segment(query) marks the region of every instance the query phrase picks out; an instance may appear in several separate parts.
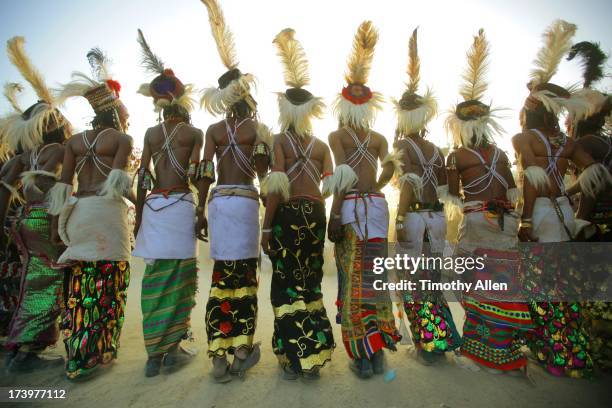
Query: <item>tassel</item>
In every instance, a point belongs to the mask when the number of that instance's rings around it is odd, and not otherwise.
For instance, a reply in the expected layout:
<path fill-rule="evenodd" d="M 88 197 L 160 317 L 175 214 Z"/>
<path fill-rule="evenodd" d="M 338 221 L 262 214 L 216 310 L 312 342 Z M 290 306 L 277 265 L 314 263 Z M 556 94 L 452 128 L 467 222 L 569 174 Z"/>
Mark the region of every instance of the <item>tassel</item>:
<path fill-rule="evenodd" d="M 516 205 L 520 197 L 520 192 L 518 188 L 514 187 L 515 188 L 511 188 L 506 191 L 506 197 L 512 204 L 514 206 Z"/>
<path fill-rule="evenodd" d="M 544 190 L 549 184 L 549 179 L 544 169 L 538 166 L 529 166 L 524 170 L 524 174 L 526 178 L 529 182 L 536 190 L 540 192 Z"/>
<path fill-rule="evenodd" d="M 130 176 L 126 171 L 118 169 L 113 169 L 109 174 L 100 191 L 100 195 L 110 199 L 121 199 L 129 194 L 132 184 L 132 180 Z"/>
<path fill-rule="evenodd" d="M 398 176 L 402 174 L 403 164 L 401 159 L 402 155 L 402 151 L 395 151 L 391 153 L 388 153 L 382 161 L 381 166 L 383 167 L 387 164 L 392 163 L 394 170 L 394 174 L 398 175 Z"/>
<path fill-rule="evenodd" d="M 323 178 L 322 187 L 322 194 L 323 198 L 327 198 L 333 194 L 333 175 L 328 174 L 328 175 Z"/>
<path fill-rule="evenodd" d="M 62 211 L 71 195 L 72 191 L 72 185 L 61 182 L 57 182 L 49 191 L 47 195 L 47 199 L 49 206 L 48 213 L 52 215 L 59 215 Z"/>
<path fill-rule="evenodd" d="M 436 193 L 439 201 L 443 202 L 447 201 L 449 196 L 449 192 L 448 185 L 446 184 L 444 185 L 440 185 L 436 187 Z"/>
<path fill-rule="evenodd" d="M 404 173 L 399 179 L 400 185 L 400 189 L 403 189 L 406 182 L 412 186 L 414 193 L 419 201 L 422 201 L 423 182 L 421 176 L 414 173 Z"/>
<path fill-rule="evenodd" d="M 358 177 L 352 167 L 346 164 L 341 164 L 335 168 L 333 175 L 331 176 L 332 180 L 330 181 L 332 190 L 334 195 L 343 195 L 347 193 L 351 188 L 353 188 L 358 181 Z"/>
<path fill-rule="evenodd" d="M 273 171 L 264 179 L 261 185 L 261 192 L 263 196 L 267 196 L 269 194 L 280 194 L 284 201 L 288 200 L 290 196 L 290 188 L 289 181 L 288 177 L 285 172 L 279 171 Z"/>
<path fill-rule="evenodd" d="M 612 177 L 607 168 L 600 163 L 594 163 L 583 170 L 578 179 L 581 190 L 584 194 L 594 198 L 595 197 L 608 186 L 612 186 Z"/>

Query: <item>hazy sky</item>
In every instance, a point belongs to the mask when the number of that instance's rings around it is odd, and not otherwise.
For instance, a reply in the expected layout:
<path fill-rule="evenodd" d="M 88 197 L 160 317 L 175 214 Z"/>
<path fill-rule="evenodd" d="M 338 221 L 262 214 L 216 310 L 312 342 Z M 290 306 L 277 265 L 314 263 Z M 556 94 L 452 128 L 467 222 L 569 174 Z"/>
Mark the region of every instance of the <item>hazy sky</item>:
<path fill-rule="evenodd" d="M 277 129 L 278 112 L 274 92 L 284 90 L 282 67 L 271 40 L 279 31 L 287 27 L 294 28 L 310 60 L 311 82 L 309 90 L 318 96 L 323 96 L 329 105 L 344 84 L 343 76 L 354 33 L 362 20 L 371 19 L 381 32 L 368 85 L 388 97 L 400 97 L 404 89 L 408 39 L 413 29 L 419 25 L 419 46 L 421 61 L 421 91 L 429 84 L 439 99 L 440 115 L 430 126 L 432 140 L 442 145 L 448 144 L 442 126 L 446 111 L 459 100 L 458 90 L 460 74 L 466 63 L 465 54 L 479 28 L 483 27 L 491 44 L 490 85 L 484 101 L 508 108 L 507 119 L 502 122 L 508 134 L 498 144 L 509 150 L 509 139 L 518 129 L 518 112 L 527 94 L 526 85 L 533 60 L 541 43 L 540 34 L 555 18 L 562 18 L 579 25 L 575 41 L 598 40 L 607 53 L 612 49 L 611 1 L 607 0 L 581 1 L 556 0 L 474 1 L 357 1 L 305 0 L 261 1 L 222 0 L 227 23 L 234 33 L 241 71 L 254 73 L 258 80 L 257 96 L 261 120 Z M 205 7 L 198 0 L 162 1 L 157 0 L 53 1 L 1 1 L 0 8 L 0 37 L 4 41 L 15 35 L 26 36 L 26 49 L 32 61 L 43 73 L 50 87 L 69 80 L 71 71 L 78 70 L 90 73 L 85 54 L 92 46 L 102 47 L 113 60 L 112 71 L 123 86 L 122 97 L 131 114 L 129 132 L 140 146 L 146 128 L 155 124 L 157 116 L 152 109 L 152 101 L 136 93 L 139 85 L 152 79 L 139 65 L 140 51 L 136 41 L 136 28 L 142 28 L 152 48 L 184 83 L 193 83 L 198 89 L 213 85 L 224 70 L 211 35 Z M 83 129 L 91 119 L 92 111 L 84 98 L 77 98 L 66 104 L 65 113 L 78 129 Z M 562 85 L 579 82 L 581 78 L 577 63 L 564 61 L 553 81 Z M 395 123 L 392 105 L 388 102 L 374 127 L 392 140 Z M 0 58 L 0 81 L 24 81 L 3 54 Z M 329 111 L 324 119 L 316 122 L 314 128 L 317 136 L 324 139 L 337 124 Z M 194 125 L 204 129 L 215 119 L 199 109 L 193 115 Z M 27 91 L 20 99 L 21 106 L 27 107 L 36 100 L 27 85 Z M 0 103 L 0 114 L 8 111 L 8 105 L 4 99 Z M 611 89 L 609 78 L 598 87 Z"/>

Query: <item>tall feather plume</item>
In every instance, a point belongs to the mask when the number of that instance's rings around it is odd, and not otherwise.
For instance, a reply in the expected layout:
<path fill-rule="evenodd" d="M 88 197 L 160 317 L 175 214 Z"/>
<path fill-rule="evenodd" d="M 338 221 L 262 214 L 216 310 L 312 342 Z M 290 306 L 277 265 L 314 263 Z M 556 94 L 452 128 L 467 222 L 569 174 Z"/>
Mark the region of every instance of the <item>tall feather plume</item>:
<path fill-rule="evenodd" d="M 374 49 L 378 39 L 378 32 L 370 20 L 366 20 L 360 25 L 354 38 L 352 52 L 348 60 L 348 71 L 345 75 L 346 81 L 351 84 L 365 84 L 368 78 L 374 53 Z"/>
<path fill-rule="evenodd" d="M 222 10 L 217 0 L 201 0 L 208 10 L 209 20 L 212 34 L 217 46 L 217 48 L 223 64 L 229 70 L 236 68 L 238 64 L 233 36 L 232 33 L 226 25 Z"/>
<path fill-rule="evenodd" d="M 573 45 L 567 58 L 569 60 L 573 60 L 577 55 L 582 57 L 582 66 L 584 70 L 583 74 L 584 82 L 583 87 L 588 88 L 593 83 L 604 77 L 604 66 L 607 56 L 601 49 L 598 43 L 584 41 Z"/>
<path fill-rule="evenodd" d="M 467 54 L 468 65 L 462 76 L 464 82 L 460 88 L 460 93 L 465 101 L 474 100 L 479 100 L 484 94 L 488 85 L 486 81 L 486 72 L 488 68 L 488 59 L 490 48 L 489 44 L 485 36 L 483 29 L 480 29 L 477 36 L 474 36 L 474 40 L 472 45 Z"/>
<path fill-rule="evenodd" d="M 281 31 L 275 38 L 273 42 L 278 48 L 277 54 L 281 59 L 284 66 L 284 73 L 285 83 L 289 86 L 295 88 L 301 88 L 306 85 L 308 85 L 310 80 L 308 70 L 308 61 L 304 51 L 300 43 L 294 38 L 295 32 L 292 28 L 288 28 Z"/>
<path fill-rule="evenodd" d="M 86 55 L 93 73 L 96 78 L 101 81 L 106 80 L 111 78 L 110 73 L 108 66 L 110 61 L 105 53 L 99 48 L 95 47 L 90 50 Z"/>
<path fill-rule="evenodd" d="M 142 56 L 140 57 L 142 58 L 141 62 L 144 68 L 149 71 L 156 74 L 162 74 L 165 68 L 162 60 L 156 55 L 152 51 L 145 39 L 142 31 L 138 28 L 138 38 L 137 40 L 141 47 Z"/>
<path fill-rule="evenodd" d="M 42 76 L 36 68 L 32 64 L 25 52 L 24 45 L 25 41 L 24 37 L 16 36 L 7 41 L 7 52 L 10 60 L 16 67 L 27 82 L 29 82 L 35 91 L 39 99 L 53 105 L 54 99 Z"/>
<path fill-rule="evenodd" d="M 23 113 L 23 111 L 19 105 L 17 101 L 17 93 L 23 92 L 23 86 L 18 83 L 6 83 L 4 86 L 4 95 L 16 112 Z"/>
<path fill-rule="evenodd" d="M 548 83 L 557 71 L 559 63 L 563 57 L 571 48 L 571 40 L 577 29 L 576 25 L 572 24 L 558 18 L 543 34 L 544 45 L 539 51 L 534 62 L 536 68 L 531 71 L 531 85 L 534 86 L 539 84 Z"/>
<path fill-rule="evenodd" d="M 409 41 L 409 59 L 407 73 L 408 73 L 409 81 L 407 84 L 408 90 L 411 93 L 417 93 L 418 88 L 420 79 L 420 59 L 418 54 L 417 39 L 417 31 L 419 27 L 415 28 Z"/>

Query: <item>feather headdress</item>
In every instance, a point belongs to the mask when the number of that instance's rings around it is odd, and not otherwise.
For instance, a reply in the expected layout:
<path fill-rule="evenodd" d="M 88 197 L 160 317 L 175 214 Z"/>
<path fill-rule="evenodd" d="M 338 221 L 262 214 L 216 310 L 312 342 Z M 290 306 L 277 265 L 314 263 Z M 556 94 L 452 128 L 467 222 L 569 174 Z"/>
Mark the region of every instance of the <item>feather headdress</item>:
<path fill-rule="evenodd" d="M 23 92 L 24 88 L 20 83 L 6 83 L 4 86 L 4 95 L 5 97 L 16 112 L 23 113 L 23 109 L 19 105 L 17 101 L 17 94 Z"/>
<path fill-rule="evenodd" d="M 7 53 L 11 62 L 19 71 L 22 77 L 32 86 L 40 101 L 22 113 L 16 102 L 15 93 L 19 90 L 19 86 L 9 85 L 9 89 L 5 88 L 5 94 L 16 111 L 5 117 L 0 123 L 0 134 L 9 151 L 15 151 L 19 149 L 29 150 L 44 143 L 43 134 L 69 124 L 57 108 L 57 100 L 47 86 L 41 74 L 33 65 L 25 52 L 25 38 L 17 36 L 7 41 Z"/>
<path fill-rule="evenodd" d="M 534 110 L 541 104 L 546 111 L 559 115 L 563 110 L 567 110 L 570 120 L 579 120 L 585 116 L 590 109 L 588 101 L 576 94 L 576 89 L 565 89 L 549 82 L 555 74 L 562 59 L 570 50 L 572 46 L 571 41 L 576 32 L 577 28 L 574 24 L 558 19 L 553 22 L 542 35 L 544 44 L 538 53 L 534 62 L 535 67 L 531 72 L 528 87 L 530 94 L 525 102 L 524 110 Z"/>
<path fill-rule="evenodd" d="M 92 75 L 90 76 L 82 72 L 76 71 L 72 73 L 72 81 L 62 86 L 59 91 L 59 98 L 63 101 L 72 97 L 85 97 L 94 111 L 97 114 L 111 110 L 117 110 L 121 104 L 119 97 L 121 86 L 119 82 L 113 80 L 109 69 L 110 61 L 105 53 L 97 47 L 92 49 L 86 54 Z"/>
<path fill-rule="evenodd" d="M 420 80 L 420 59 L 418 54 L 417 39 L 417 33 L 418 27 L 413 32 L 409 40 L 408 65 L 407 69 L 408 81 L 406 84 L 407 89 L 400 100 L 392 99 L 395 109 L 398 122 L 397 127 L 398 134 L 403 135 L 409 135 L 423 130 L 427 124 L 437 113 L 437 102 L 432 91 L 428 88 L 423 97 L 417 94 Z"/>
<path fill-rule="evenodd" d="M 157 75 L 150 83 L 141 84 L 137 92 L 145 96 L 153 98 L 154 110 L 160 113 L 166 107 L 172 105 L 177 105 L 189 113 L 195 108 L 195 102 L 193 98 L 194 90 L 191 84 L 184 85 L 175 75 L 173 70 L 166 68 L 164 63 L 152 50 L 146 40 L 142 31 L 138 28 L 138 35 L 137 40 L 141 48 L 141 64 L 147 72 Z"/>
<path fill-rule="evenodd" d="M 308 62 L 304 51 L 301 45 L 295 38 L 295 33 L 293 29 L 288 28 L 281 31 L 275 38 L 273 42 L 277 48 L 278 54 L 284 66 L 284 77 L 286 85 L 290 87 L 286 92 L 277 92 L 280 116 L 279 121 L 282 133 L 292 128 L 298 137 L 312 133 L 311 118 L 316 117 L 321 117 L 325 108 L 322 98 L 314 96 L 302 87 L 309 84 Z"/>
<path fill-rule="evenodd" d="M 496 114 L 502 109 L 494 109 L 480 101 L 487 89 L 488 85 L 486 78 L 488 68 L 490 47 L 484 31 L 480 28 L 478 35 L 474 37 L 472 45 L 467 53 L 467 66 L 462 75 L 463 82 L 458 90 L 464 101 L 460 103 L 450 112 L 445 121 L 445 130 L 452 136 L 454 145 L 466 147 L 479 146 L 484 142 L 494 144 L 494 134 L 501 134 L 503 129 L 496 120 L 500 116 Z"/>
<path fill-rule="evenodd" d="M 347 62 L 348 66 L 345 75 L 345 79 L 348 84 L 336 98 L 333 104 L 333 110 L 342 126 L 348 126 L 356 128 L 370 128 L 377 113 L 382 107 L 383 97 L 379 92 L 373 92 L 365 85 L 369 75 L 375 48 L 378 38 L 378 33 L 371 21 L 364 21 L 360 25 L 354 38 L 352 50 Z"/>
<path fill-rule="evenodd" d="M 583 70 L 583 88 L 575 94 L 589 103 L 589 109 L 583 119 L 594 123 L 597 122 L 596 128 L 599 124 L 605 121 L 604 118 L 609 115 L 612 107 L 612 97 L 595 89 L 591 89 L 591 85 L 604 77 L 604 66 L 608 56 L 603 52 L 597 43 L 584 41 L 573 45 L 567 58 L 569 60 L 573 60 L 576 56 L 581 57 Z M 576 124 L 572 124 L 571 128 L 575 133 L 578 129 Z"/>
<path fill-rule="evenodd" d="M 212 35 L 216 43 L 218 52 L 222 62 L 228 71 L 219 78 L 218 83 L 219 87 L 210 87 L 203 90 L 200 103 L 207 111 L 214 115 L 219 115 L 229 113 L 235 104 L 244 100 L 249 106 L 252 111 L 255 113 L 257 105 L 251 94 L 251 89 L 255 84 L 255 78 L 250 74 L 244 74 L 237 68 L 238 64 L 237 56 L 232 32 L 226 25 L 222 10 L 217 0 L 201 0 L 207 9 Z"/>
<path fill-rule="evenodd" d="M 548 83 L 556 73 L 559 65 L 563 57 L 570 51 L 572 44 L 572 39 L 576 32 L 577 26 L 560 19 L 557 19 L 542 35 L 544 43 L 543 46 L 539 51 L 534 62 L 535 67 L 531 72 L 530 76 L 531 80 L 530 85 L 534 87 L 540 84 Z"/>

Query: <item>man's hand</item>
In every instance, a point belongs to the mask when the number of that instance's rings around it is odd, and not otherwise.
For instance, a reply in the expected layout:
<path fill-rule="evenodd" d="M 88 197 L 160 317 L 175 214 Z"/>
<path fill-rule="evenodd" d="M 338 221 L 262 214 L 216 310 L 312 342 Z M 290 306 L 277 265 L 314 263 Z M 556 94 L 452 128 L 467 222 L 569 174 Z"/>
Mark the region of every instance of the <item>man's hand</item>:
<path fill-rule="evenodd" d="M 274 250 L 270 248 L 270 242 L 271 232 L 267 231 L 269 232 L 262 232 L 261 240 L 260 243 L 262 250 L 265 254 L 269 256 L 274 254 L 275 252 Z"/>
<path fill-rule="evenodd" d="M 340 217 L 338 215 L 337 217 L 332 214 L 332 215 L 328 224 L 328 236 L 329 240 L 335 243 L 341 241 L 342 237 L 342 225 Z"/>
<path fill-rule="evenodd" d="M 518 237 L 520 242 L 537 242 L 538 240 L 539 239 L 533 237 L 533 234 L 532 227 L 527 227 L 521 226 L 519 229 L 518 233 Z"/>
<path fill-rule="evenodd" d="M 206 217 L 202 214 L 198 214 L 196 222 L 195 231 L 195 232 L 197 239 L 201 240 L 204 242 L 208 242 L 208 223 Z"/>

